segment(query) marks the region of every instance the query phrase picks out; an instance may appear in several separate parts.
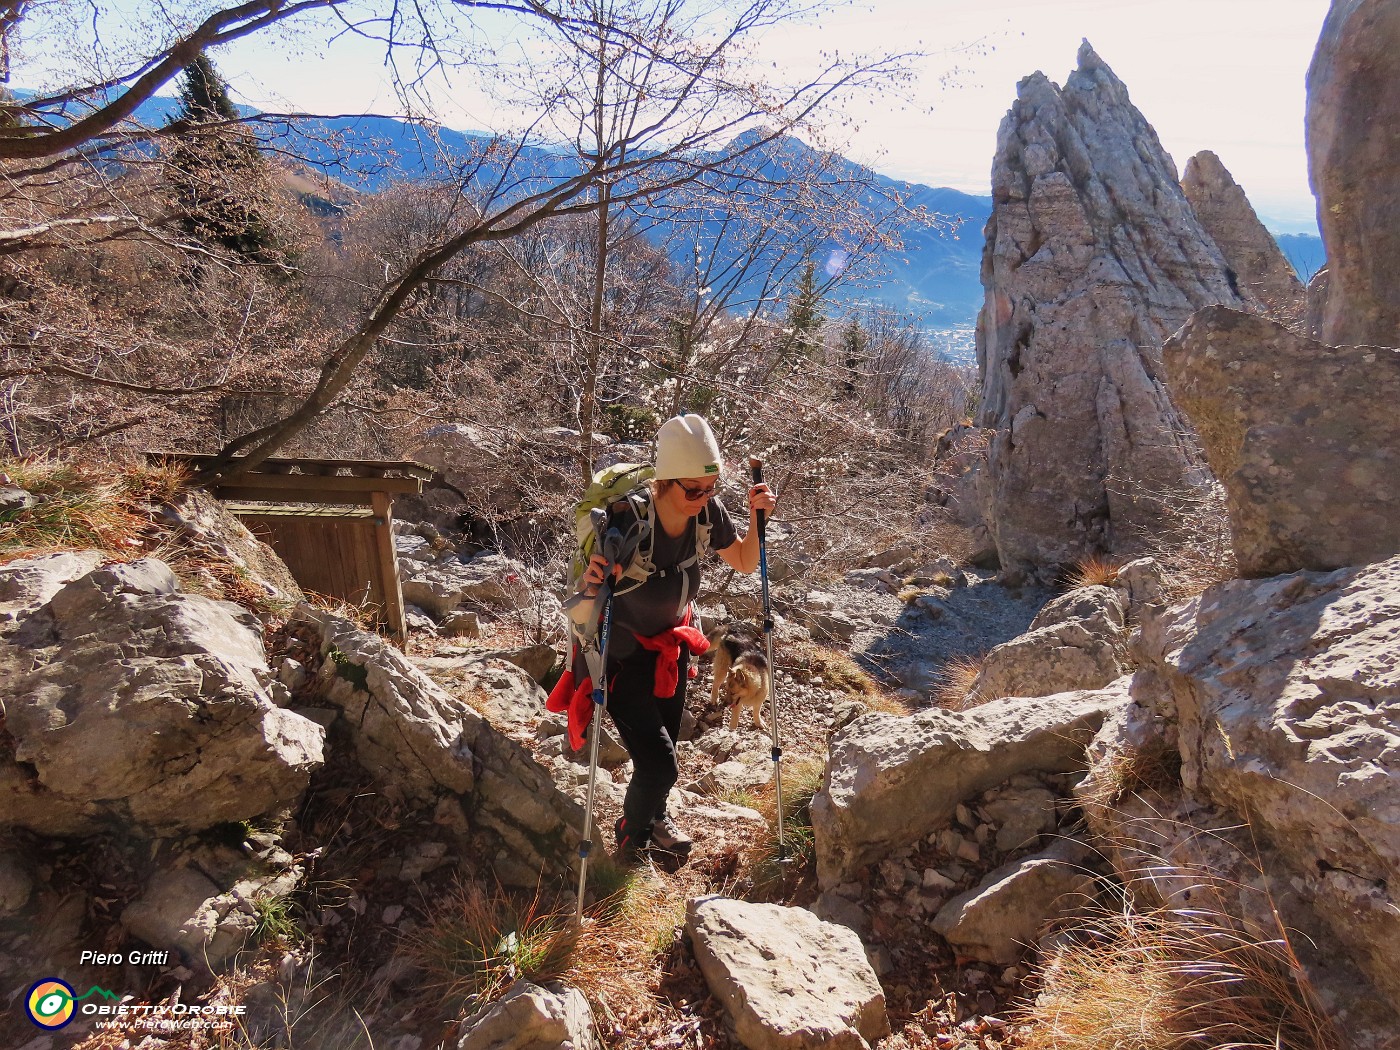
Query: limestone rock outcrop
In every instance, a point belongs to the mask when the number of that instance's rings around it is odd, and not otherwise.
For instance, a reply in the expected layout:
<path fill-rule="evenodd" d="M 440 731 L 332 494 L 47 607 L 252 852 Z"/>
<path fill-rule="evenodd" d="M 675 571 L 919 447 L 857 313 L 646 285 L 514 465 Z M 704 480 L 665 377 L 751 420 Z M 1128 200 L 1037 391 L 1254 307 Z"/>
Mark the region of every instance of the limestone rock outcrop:
<path fill-rule="evenodd" d="M 1265 318 L 1213 307 L 1194 316 L 1166 345 L 1164 356 L 1174 395 L 1197 429 L 1212 469 L 1225 487 L 1231 532 L 1240 574 L 1252 578 L 1304 569 L 1326 570 L 1376 561 L 1400 552 L 1400 422 L 1394 407 L 1400 403 L 1400 350 L 1367 346 L 1331 347 L 1304 338 Z"/>
<path fill-rule="evenodd" d="M 1096 740 L 1090 780 L 1116 777 L 1112 753 L 1148 753 L 1154 739 L 1180 757 L 1179 802 L 1154 799 L 1128 831 L 1099 828 L 1109 839 L 1137 844 L 1115 864 L 1135 881 L 1150 869 L 1164 899 L 1173 894 L 1172 862 L 1186 869 L 1179 886 L 1201 886 L 1192 870 L 1214 870 L 1232 909 L 1263 930 L 1289 928 L 1312 981 L 1349 1029 L 1400 1030 L 1394 1004 L 1400 1003 L 1400 899 L 1400 789 L 1394 774 L 1400 734 L 1400 557 L 1367 566 L 1221 584 L 1150 622 L 1144 629 L 1129 718 L 1108 724 L 1112 740 Z M 1103 823 L 1110 809 L 1086 805 L 1091 822 Z M 1155 837 L 1154 859 L 1144 861 L 1141 851 Z M 1132 807 L 1119 802 L 1115 819 L 1121 824 Z"/>
<path fill-rule="evenodd" d="M 323 759 L 324 731 L 319 725 L 276 704 L 279 688 L 264 658 L 260 622 L 238 606 L 186 593 L 167 565 L 153 558 L 104 567 L 82 553 L 14 562 L 0 568 L 0 594 L 15 595 L 15 608 L 27 609 L 0 644 L 0 695 L 14 752 L 0 759 L 0 822 L 48 835 L 82 835 L 119 825 L 128 833 L 155 835 L 199 830 L 256 816 L 298 797 Z"/>
<path fill-rule="evenodd" d="M 950 900 L 938 913 L 931 925 L 961 956 L 1003 965 L 1017 962 L 1036 943 L 1045 925 L 1088 909 L 1094 899 L 1096 878 L 1083 862 L 1091 852 L 1081 844 L 1065 839 L 1042 853 L 1013 861 L 992 870 L 978 886 Z"/>
<path fill-rule="evenodd" d="M 243 850 L 224 845 L 202 846 L 155 872 L 140 896 L 123 910 L 121 920 L 126 931 L 152 946 L 172 952 L 172 957 L 198 972 L 220 970 L 254 937 L 259 921 L 259 906 L 289 896 L 303 878 L 304 869 L 279 847 L 259 850 L 256 855 L 245 851 L 254 844 L 247 842 Z"/>
<path fill-rule="evenodd" d="M 497 877 L 506 885 L 536 888 L 542 876 L 555 877 L 570 871 L 583 823 L 582 809 L 556 787 L 548 771 L 537 763 L 523 746 L 499 731 L 467 703 L 444 691 L 380 636 L 363 631 L 347 621 L 307 606 L 300 606 L 292 623 L 320 638 L 321 682 L 325 699 L 339 708 L 350 731 L 357 760 L 391 795 L 425 804 L 458 808 L 455 822 L 440 813 L 444 823 L 469 823 Z"/>
<path fill-rule="evenodd" d="M 695 957 L 715 997 L 727 1008 L 739 1039 L 749 1050 L 803 1050 L 812 1046 L 838 1050 L 865 1050 L 890 1031 L 883 991 L 857 934 L 846 927 L 823 921 L 805 909 L 711 897 L 690 901 L 685 929 L 694 946 Z"/>
<path fill-rule="evenodd" d="M 1396 345 L 1400 326 L 1400 190 L 1400 34 L 1400 8 L 1390 0 L 1333 0 L 1307 75 L 1306 132 L 1310 179 L 1318 204 L 1318 221 L 1327 259 L 1326 295 L 1320 296 L 1320 340 L 1331 345 Z"/>
<path fill-rule="evenodd" d="M 931 709 L 906 717 L 870 713 L 855 720 L 832 736 L 827 774 L 811 805 L 819 882 L 824 890 L 834 888 L 892 849 L 945 826 L 959 803 L 1025 771 L 1065 772 L 1084 768 L 1084 749 L 1111 711 L 1127 702 L 1127 678 L 1101 690 L 1061 693 L 1046 697 L 999 700 L 959 712 Z"/>
<path fill-rule="evenodd" d="M 1210 304 L 1244 305 L 1231 283 L 1229 266 L 1192 211 L 1155 132 L 1128 98 L 1127 89 L 1086 42 L 1063 90 L 1038 72 L 1018 84 L 1018 98 L 1001 124 L 992 175 L 993 209 L 987 225 L 982 269 L 986 300 L 978 324 L 978 357 L 983 382 L 979 425 L 995 429 L 980 493 L 1004 568 L 1046 572 L 1094 553 L 1133 554 L 1145 534 L 1157 532 L 1173 495 L 1207 484 L 1197 449 L 1161 381 L 1160 346 L 1194 311 Z"/>
<path fill-rule="evenodd" d="M 1234 286 L 1242 297 L 1273 310 L 1288 308 L 1297 310 L 1304 298 L 1304 288 L 1293 268 L 1257 215 L 1244 192 L 1215 153 L 1205 149 L 1188 160 L 1182 178 L 1183 191 L 1201 225 L 1219 249 L 1230 268 Z"/>

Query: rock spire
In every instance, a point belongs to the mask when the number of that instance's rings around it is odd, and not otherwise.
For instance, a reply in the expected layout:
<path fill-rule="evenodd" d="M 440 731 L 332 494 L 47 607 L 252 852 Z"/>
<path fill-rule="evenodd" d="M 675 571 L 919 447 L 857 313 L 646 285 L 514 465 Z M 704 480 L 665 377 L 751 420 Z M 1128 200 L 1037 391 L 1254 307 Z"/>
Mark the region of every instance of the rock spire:
<path fill-rule="evenodd" d="M 1063 90 L 1038 72 L 1019 83 L 1017 99 L 1001 124 L 992 175 L 993 211 L 987 223 L 982 276 L 987 298 L 979 320 L 978 351 L 982 382 L 981 426 L 995 429 L 980 487 L 984 511 L 1005 568 L 1046 573 L 1093 553 L 1127 554 L 1162 527 L 1172 508 L 1209 483 L 1193 439 L 1161 382 L 1160 349 L 1166 337 L 1199 308 L 1212 304 L 1245 305 L 1231 283 L 1229 266 L 1194 214 L 1181 188 L 1173 162 L 1119 80 L 1085 40 Z"/>
<path fill-rule="evenodd" d="M 1325 294 L 1321 306 L 1320 338 L 1325 344 L 1395 346 L 1400 342 L 1400 251 L 1400 91 L 1400 6 L 1391 0 L 1333 0 L 1308 72 L 1306 128 L 1310 178 L 1318 203 L 1319 224 L 1328 262 Z"/>
<path fill-rule="evenodd" d="M 1273 237 L 1258 218 L 1244 191 L 1236 182 L 1215 153 L 1205 150 L 1188 159 L 1182 180 L 1183 191 L 1201 225 L 1218 247 L 1235 277 L 1235 286 L 1242 296 L 1266 308 L 1277 310 L 1296 309 L 1304 293 L 1303 286 Z"/>

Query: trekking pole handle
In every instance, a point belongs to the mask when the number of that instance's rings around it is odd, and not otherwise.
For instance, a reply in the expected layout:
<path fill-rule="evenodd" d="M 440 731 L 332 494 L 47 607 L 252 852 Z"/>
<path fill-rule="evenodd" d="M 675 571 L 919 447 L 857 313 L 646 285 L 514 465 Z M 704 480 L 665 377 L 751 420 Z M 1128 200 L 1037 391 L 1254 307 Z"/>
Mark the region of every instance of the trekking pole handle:
<path fill-rule="evenodd" d="M 620 530 L 613 526 L 600 536 L 595 551 L 603 556 L 606 562 L 603 579 L 599 586 L 598 596 L 610 596 L 615 587 L 614 568 L 621 565 L 625 551 L 625 539 Z"/>
<path fill-rule="evenodd" d="M 763 461 L 756 457 L 750 457 L 749 462 L 752 474 L 753 483 L 757 485 L 763 483 Z M 761 537 L 765 535 L 766 519 L 766 512 L 760 509 L 756 515 L 757 527 Z"/>

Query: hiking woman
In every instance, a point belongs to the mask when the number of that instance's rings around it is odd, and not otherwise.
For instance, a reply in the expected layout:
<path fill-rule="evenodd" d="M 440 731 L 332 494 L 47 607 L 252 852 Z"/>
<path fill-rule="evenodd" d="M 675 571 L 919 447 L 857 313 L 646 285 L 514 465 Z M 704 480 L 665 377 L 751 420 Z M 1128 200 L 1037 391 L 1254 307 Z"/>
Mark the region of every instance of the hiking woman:
<path fill-rule="evenodd" d="M 613 599 L 607 673 L 610 683 L 607 708 L 634 766 L 624 800 L 623 815 L 615 825 L 619 858 L 630 861 L 649 846 L 685 856 L 693 844 L 667 811 L 667 798 L 678 777 L 677 748 L 691 657 L 706 650 L 706 638 L 692 627 L 689 600 L 697 594 L 701 572 L 696 553 L 698 530 L 708 529 L 708 546 L 736 571 L 750 574 L 758 567 L 760 552 L 756 516 L 760 510 L 771 516 L 777 500 L 766 484 L 753 485 L 747 492 L 748 530 L 741 536 L 716 493 L 722 471 L 721 453 L 710 427 L 702 416 L 690 414 L 666 420 L 656 438 L 655 474 L 649 492 L 655 520 L 650 554 L 654 569 L 638 587 L 620 587 Z M 585 597 L 597 595 L 607 562 L 595 554 L 581 580 Z"/>

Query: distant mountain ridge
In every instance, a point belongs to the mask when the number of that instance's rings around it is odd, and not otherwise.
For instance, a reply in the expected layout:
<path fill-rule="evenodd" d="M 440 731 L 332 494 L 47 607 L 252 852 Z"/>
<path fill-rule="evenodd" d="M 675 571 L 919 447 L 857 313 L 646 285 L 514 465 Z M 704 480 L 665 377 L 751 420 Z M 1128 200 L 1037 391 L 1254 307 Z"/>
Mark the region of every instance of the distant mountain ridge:
<path fill-rule="evenodd" d="M 844 158 L 835 158 L 833 178 L 868 180 L 875 194 L 899 195 L 912 208 L 921 208 L 943 220 L 933 226 L 915 226 L 904 232 L 902 249 L 879 251 L 874 262 L 879 277 L 838 286 L 832 298 L 839 305 L 878 304 L 905 315 L 927 330 L 958 333 L 952 353 L 967 355 L 972 329 L 983 300 L 981 265 L 984 226 L 991 211 L 991 197 L 892 179 Z M 395 182 L 453 175 L 454 166 L 478 152 L 489 136 L 379 116 L 355 117 L 295 117 L 263 124 L 260 133 L 268 148 L 299 157 L 310 166 L 360 191 L 375 192 Z M 1320 238 L 1304 234 L 1275 235 L 1280 247 L 1304 280 L 1321 267 L 1324 256 Z M 572 173 L 577 162 L 563 153 L 533 148 L 522 151 L 522 159 L 544 179 Z M 153 98 L 140 108 L 137 118 L 149 124 L 162 124 L 177 113 L 179 102 L 171 98 Z M 811 151 L 796 139 L 784 139 L 774 148 L 775 160 L 785 151 Z M 693 265 L 693 259 L 673 259 L 678 266 Z M 257 111 L 241 107 L 245 114 L 256 117 Z"/>

